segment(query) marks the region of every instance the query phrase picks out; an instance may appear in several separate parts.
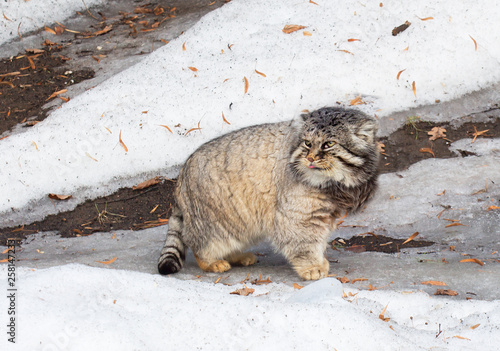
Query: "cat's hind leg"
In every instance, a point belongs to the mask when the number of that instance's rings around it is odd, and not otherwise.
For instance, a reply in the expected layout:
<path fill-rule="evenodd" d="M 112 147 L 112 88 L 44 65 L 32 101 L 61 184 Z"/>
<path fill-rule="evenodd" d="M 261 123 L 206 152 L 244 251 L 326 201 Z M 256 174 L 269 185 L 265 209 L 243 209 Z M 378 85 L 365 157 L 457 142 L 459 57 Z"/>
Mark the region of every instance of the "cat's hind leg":
<path fill-rule="evenodd" d="M 257 258 L 253 253 L 249 252 L 239 252 L 230 255 L 226 257 L 227 261 L 231 264 L 245 266 L 253 265 L 257 262 Z"/>
<path fill-rule="evenodd" d="M 227 271 L 231 268 L 231 266 L 229 262 L 225 260 L 206 260 L 199 257 L 195 254 L 195 258 L 197 262 L 199 267 L 203 270 L 207 272 L 211 272 L 220 273 Z"/>

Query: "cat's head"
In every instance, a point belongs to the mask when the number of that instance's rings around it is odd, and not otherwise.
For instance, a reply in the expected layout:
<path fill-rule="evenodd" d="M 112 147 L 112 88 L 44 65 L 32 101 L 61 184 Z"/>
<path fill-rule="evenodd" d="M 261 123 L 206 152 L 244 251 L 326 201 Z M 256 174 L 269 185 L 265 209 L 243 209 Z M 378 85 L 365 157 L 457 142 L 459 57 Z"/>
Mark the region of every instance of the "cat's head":
<path fill-rule="evenodd" d="M 296 125 L 298 133 L 291 151 L 290 164 L 294 173 L 304 182 L 317 187 L 326 187 L 334 183 L 339 183 L 348 187 L 357 186 L 376 176 L 378 164 L 378 153 L 375 138 L 378 127 L 377 120 L 355 109 L 346 109 L 334 107 L 325 107 L 310 113 L 302 114 Z"/>

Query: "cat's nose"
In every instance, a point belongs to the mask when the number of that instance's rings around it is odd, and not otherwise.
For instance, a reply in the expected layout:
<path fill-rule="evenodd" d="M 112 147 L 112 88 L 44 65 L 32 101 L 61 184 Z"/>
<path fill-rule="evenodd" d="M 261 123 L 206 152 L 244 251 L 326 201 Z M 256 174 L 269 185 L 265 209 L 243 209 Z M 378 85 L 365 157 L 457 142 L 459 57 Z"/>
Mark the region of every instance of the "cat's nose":
<path fill-rule="evenodd" d="M 315 160 L 313 156 L 311 155 L 309 155 L 305 158 L 310 162 L 314 162 Z"/>

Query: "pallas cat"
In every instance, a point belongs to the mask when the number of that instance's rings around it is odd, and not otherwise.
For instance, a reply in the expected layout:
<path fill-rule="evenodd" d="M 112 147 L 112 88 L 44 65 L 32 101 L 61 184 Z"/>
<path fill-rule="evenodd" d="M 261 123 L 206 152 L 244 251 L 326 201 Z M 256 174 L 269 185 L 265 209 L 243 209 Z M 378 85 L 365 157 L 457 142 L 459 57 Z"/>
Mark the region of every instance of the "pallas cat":
<path fill-rule="evenodd" d="M 252 126 L 226 134 L 204 144 L 188 158 L 179 175 L 175 191 L 175 201 L 166 240 L 158 262 L 160 274 L 176 273 L 182 268 L 187 247 L 191 248 L 200 268 L 209 272 L 223 272 L 231 269 L 231 264 L 247 266 L 256 263 L 256 256 L 243 250 L 267 237 L 279 252 L 285 256 L 299 276 L 306 280 L 324 278 L 329 272 L 329 263 L 325 257 L 328 236 L 336 228 L 336 220 L 347 211 L 354 211 L 362 207 L 375 191 L 377 179 L 378 153 L 375 138 L 378 126 L 375 119 L 357 110 L 337 107 L 325 107 L 290 121 Z"/>

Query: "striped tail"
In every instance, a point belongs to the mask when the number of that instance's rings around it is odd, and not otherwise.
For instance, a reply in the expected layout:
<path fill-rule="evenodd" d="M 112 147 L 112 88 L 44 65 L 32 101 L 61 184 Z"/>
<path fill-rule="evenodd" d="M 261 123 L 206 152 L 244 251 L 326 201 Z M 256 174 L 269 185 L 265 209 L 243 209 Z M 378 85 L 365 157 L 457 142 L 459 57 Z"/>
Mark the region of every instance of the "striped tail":
<path fill-rule="evenodd" d="M 164 275 L 178 272 L 183 266 L 185 256 L 186 248 L 182 240 L 182 235 L 183 221 L 182 214 L 178 208 L 174 206 L 173 212 L 168 223 L 169 228 L 168 230 L 165 244 L 161 252 L 158 262 L 158 269 L 159 273 Z"/>

